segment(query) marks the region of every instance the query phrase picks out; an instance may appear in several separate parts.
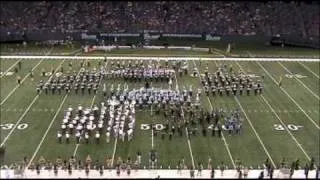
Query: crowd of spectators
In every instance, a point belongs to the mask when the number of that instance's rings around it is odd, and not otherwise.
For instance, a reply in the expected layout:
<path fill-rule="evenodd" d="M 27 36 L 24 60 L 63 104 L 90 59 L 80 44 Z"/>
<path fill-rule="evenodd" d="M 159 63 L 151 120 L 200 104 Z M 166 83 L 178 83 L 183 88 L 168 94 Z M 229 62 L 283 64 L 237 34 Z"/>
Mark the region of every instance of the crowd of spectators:
<path fill-rule="evenodd" d="M 319 38 L 319 4 L 317 1 L 311 2 L 263 1 L 265 2 L 251 1 L 184 1 L 180 2 L 176 1 L 91 1 L 36 1 L 32 2 L 26 1 L 17 2 L 13 1 L 1 1 L 1 12 L 0 25 L 9 31 L 22 30 L 32 30 L 69 31 L 85 30 L 97 32 L 140 32 L 143 30 L 153 30 L 171 33 L 208 33 L 222 35 L 273 35 L 278 34 L 293 35 L 306 38 Z"/>

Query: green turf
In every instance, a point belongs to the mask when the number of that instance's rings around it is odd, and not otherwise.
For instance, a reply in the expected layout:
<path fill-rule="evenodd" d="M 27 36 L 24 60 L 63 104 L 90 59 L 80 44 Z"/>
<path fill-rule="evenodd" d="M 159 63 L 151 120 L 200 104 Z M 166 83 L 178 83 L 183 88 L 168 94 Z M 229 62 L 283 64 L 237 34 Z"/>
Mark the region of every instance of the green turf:
<path fill-rule="evenodd" d="M 174 169 L 179 159 L 184 158 L 187 166 L 192 166 L 192 157 L 195 164 L 202 162 L 206 168 L 209 155 L 213 160 L 213 165 L 218 166 L 222 160 L 229 168 L 233 168 L 232 160 L 240 159 L 244 165 L 256 167 L 261 166 L 269 153 L 276 165 L 284 158 L 291 161 L 298 157 L 302 163 L 307 162 L 307 158 L 293 138 L 294 137 L 309 156 L 315 158 L 319 163 L 319 130 L 312 121 L 319 125 L 319 101 L 297 80 L 283 77 L 283 89 L 298 103 L 305 113 L 285 94 L 256 62 L 213 61 L 195 62 L 201 73 L 204 73 L 205 64 L 208 63 L 210 73 L 215 71 L 223 63 L 232 65 L 233 71 L 237 71 L 241 68 L 248 72 L 261 76 L 265 86 L 262 96 L 246 95 L 236 97 L 218 96 L 201 97 L 201 104 L 204 109 L 211 110 L 211 103 L 213 108 L 223 108 L 229 111 L 239 107 L 239 103 L 243 107 L 244 127 L 241 135 L 228 136 L 228 132 L 224 132 L 225 141 L 217 137 L 211 137 L 211 130 L 206 137 L 201 136 L 201 125 L 196 125 L 198 132 L 197 136 L 191 136 L 189 149 L 187 136 L 180 137 L 176 134 L 170 142 L 167 136 L 162 140 L 160 134 L 153 138 L 154 147 L 159 155 L 159 164 L 165 168 L 170 167 Z M 77 146 L 73 135 L 70 144 L 59 144 L 56 139 L 56 133 L 60 128 L 64 110 L 71 104 L 74 109 L 79 103 L 86 107 L 91 105 L 94 95 L 76 95 L 72 93 L 66 97 L 64 91 L 61 95 L 41 94 L 18 124 L 29 124 L 26 129 L 15 129 L 6 142 L 6 152 L 3 164 L 9 164 L 16 161 L 21 161 L 24 156 L 31 158 L 52 121 L 53 123 L 33 161 L 37 161 L 41 155 L 47 159 L 54 160 L 59 156 L 67 158 L 74 154 L 76 148 L 76 157 L 83 160 L 89 153 L 94 161 L 98 159 L 103 162 L 106 157 L 113 157 L 115 141 L 112 136 L 110 143 L 106 143 L 104 134 L 102 134 L 102 141 L 98 146 L 92 137 L 89 145 L 82 143 Z M 48 71 L 52 68 L 56 69 L 63 60 L 44 60 L 34 71 L 34 82 L 28 76 L 23 84 L 15 90 L 12 94 L 1 106 L 1 124 L 14 123 L 18 121 L 32 101 L 37 97 L 35 87 L 39 80 L 46 80 L 50 77 L 40 77 L 42 67 Z M 117 140 L 114 162 L 120 157 L 125 160 L 129 155 L 135 161 L 137 150 L 142 153 L 143 166 L 148 166 L 148 153 L 152 147 L 152 138 L 150 130 L 141 130 L 139 125 L 153 122 L 164 123 L 165 119 L 162 114 L 158 115 L 152 114 L 149 108 L 136 112 L 136 128 L 131 142 Z M 308 77 L 300 79 L 310 90 L 319 96 L 319 79 L 298 62 L 281 62 L 289 71 L 303 75 Z M 192 77 L 188 75 L 182 76 L 177 75 L 178 84 L 174 81 L 173 88 L 177 88 L 182 92 L 184 85 L 188 90 L 190 84 L 195 88 L 202 88 L 198 77 Z M 259 62 L 270 74 L 276 81 L 287 72 L 278 62 Z M 1 77 L 1 101 L 16 87 L 15 76 Z M 279 131 L 274 129 L 274 124 L 282 124 L 264 100 L 268 102 L 278 116 L 286 125 L 291 124 L 304 126 L 296 131 L 291 131 L 293 137 L 286 131 Z M 22 78 L 41 60 L 22 60 L 23 67 L 20 73 Z M 319 76 L 319 62 L 301 62 Z M 5 71 L 16 61 L 1 59 L 1 71 Z M 105 82 L 109 90 L 111 84 L 116 85 L 125 81 L 118 79 L 107 79 Z M 1 133 L 1 142 L 11 132 L 2 128 Z M 143 82 L 136 83 L 126 82 L 130 88 L 143 86 Z M 73 60 L 73 69 L 78 72 L 80 66 L 80 61 Z M 100 90 L 95 99 L 94 104 L 98 104 L 103 100 Z M 158 87 L 167 87 L 167 83 L 152 83 Z M 194 63 L 189 61 L 189 72 L 193 71 Z M 62 65 L 67 72 L 69 62 L 65 61 Z M 93 60 L 92 67 L 97 66 L 98 61 Z M 231 159 L 227 149 L 231 152 Z M 261 142 L 257 140 L 259 135 Z M 261 144 L 265 146 L 265 150 Z"/>

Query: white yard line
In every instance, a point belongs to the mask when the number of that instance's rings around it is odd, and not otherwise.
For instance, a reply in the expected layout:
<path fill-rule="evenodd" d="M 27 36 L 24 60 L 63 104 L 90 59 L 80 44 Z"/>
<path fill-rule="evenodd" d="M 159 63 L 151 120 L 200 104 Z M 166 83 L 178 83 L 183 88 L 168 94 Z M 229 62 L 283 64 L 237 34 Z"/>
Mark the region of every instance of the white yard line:
<path fill-rule="evenodd" d="M 246 117 L 246 118 L 248 121 L 251 127 L 259 141 L 265 152 L 269 158 L 271 162 L 275 169 L 276 167 L 276 166 L 273 160 L 265 146 L 260 137 L 256 131 L 254 127 L 251 122 L 251 121 L 245 112 L 241 104 L 236 96 L 234 97 L 236 101 L 241 109 L 243 113 Z"/>
<path fill-rule="evenodd" d="M 116 137 L 115 139 L 113 152 L 112 156 L 111 165 L 113 168 L 115 154 L 116 153 L 117 143 L 118 138 Z"/>
<path fill-rule="evenodd" d="M 23 59 L 21 59 L 19 60 L 7 69 L 0 77 L 1 78 L 7 74 L 5 73 L 7 73 L 15 66 Z"/>
<path fill-rule="evenodd" d="M 215 52 L 219 55 L 220 55 L 224 58 L 226 58 L 226 56 L 220 52 L 222 51 L 215 48 L 213 48 Z"/>
<path fill-rule="evenodd" d="M 192 162 L 193 169 L 195 169 L 195 166 L 193 154 L 191 146 L 191 144 L 188 134 L 188 130 L 186 126 L 185 130 L 186 132 L 187 142 L 190 154 Z M 180 92 L 178 83 L 176 73 L 174 73 L 175 77 L 176 85 L 176 91 L 179 93 Z M 183 121 L 185 121 L 183 109 L 182 110 Z"/>
<path fill-rule="evenodd" d="M 151 128 L 151 139 L 152 143 L 151 141 L 152 145 L 152 150 L 154 147 L 154 134 L 153 127 L 152 127 Z M 152 104 L 151 106 L 151 110 L 150 114 L 151 112 L 151 118 L 153 122 L 152 111 Z M 154 125 L 152 122 L 152 126 L 153 126 Z"/>
<path fill-rule="evenodd" d="M 289 130 L 285 124 L 278 115 L 269 103 L 262 94 L 260 95 L 264 101 L 268 106 L 280 122 L 292 138 L 304 154 L 307 158 L 309 160 L 311 160 L 310 156 L 308 155 L 301 145 L 293 135 L 290 130 Z M 236 63 L 240 69 L 244 72 L 245 72 L 241 65 L 237 62 Z"/>
<path fill-rule="evenodd" d="M 17 122 L 16 122 L 14 127 L 11 129 L 9 133 L 5 138 L 1 144 L 0 147 L 4 145 L 5 143 L 9 138 L 13 132 L 20 122 L 29 111 L 32 106 L 39 97 L 42 92 L 41 90 L 40 94 L 36 95 L 32 102 L 30 104 L 24 112 L 20 117 Z M 57 72 L 59 68 L 65 60 L 63 60 L 60 64 L 55 71 L 56 72 Z M 54 76 L 51 76 L 48 81 L 50 81 L 50 79 Z"/>
<path fill-rule="evenodd" d="M 295 100 L 281 87 L 280 88 L 294 103 L 305 115 L 318 129 L 320 129 L 319 125 L 307 114 Z M 275 84 L 279 84 L 277 82 L 272 76 L 260 63 L 256 61 L 256 62 L 266 73 L 274 82 Z"/>
<path fill-rule="evenodd" d="M 55 114 L 48 127 L 40 142 L 37 147 L 35 151 L 26 168 L 27 170 L 28 168 L 37 154 L 40 149 L 40 148 L 42 145 L 49 131 L 61 109 L 65 101 L 69 94 L 66 94 L 58 109 Z M 76 77 L 79 76 L 80 72 L 81 72 L 81 68 L 80 67 L 78 74 L 77 73 Z M 55 72 L 58 70 L 58 69 L 62 64 L 65 60 L 63 60 L 61 64 L 58 67 Z M 54 76 L 52 75 L 48 81 Z"/>
<path fill-rule="evenodd" d="M 26 168 L 27 170 L 28 168 L 34 159 L 40 149 L 40 148 L 44 141 L 46 137 L 54 122 L 62 107 L 65 101 L 68 96 L 69 95 L 65 95 L 65 96 L 59 107 L 50 123 L 44 135 L 43 135 L 41 140 L 32 156 Z"/>
<path fill-rule="evenodd" d="M 298 63 L 311 73 L 316 77 L 319 79 L 320 79 L 319 77 L 320 76 L 315 73 L 308 67 L 302 63 L 300 62 L 298 62 Z"/>
<path fill-rule="evenodd" d="M 230 150 L 227 142 L 224 136 L 223 132 L 221 133 L 222 137 L 222 138 L 224 142 L 224 144 L 228 153 L 230 159 L 234 168 L 236 168 L 236 166 L 234 162 L 233 157 Z M 198 68 L 194 60 L 193 62 L 195 67 L 196 67 L 199 79 L 200 81 L 200 73 Z M 213 108 L 213 107 L 211 102 L 208 96 L 207 99 L 210 105 L 211 109 L 212 112 Z M 203 91 L 204 89 L 204 88 L 201 84 L 200 86 L 202 86 Z M 217 62 L 215 61 L 214 61 L 215 63 Z"/>
<path fill-rule="evenodd" d="M 199 55 L 197 56 L 191 56 L 187 57 L 175 56 L 176 57 L 168 56 L 164 57 L 156 56 L 135 56 L 134 54 L 130 54 L 130 56 L 107 56 L 108 59 L 113 60 L 144 60 L 148 61 L 153 60 L 184 60 L 189 61 L 198 60 L 202 59 L 202 61 L 258 61 L 266 61 L 270 62 L 275 61 L 299 62 L 320 62 L 319 58 L 247 58 L 249 57 L 241 58 L 237 57 L 227 58 L 223 58 L 219 57 L 215 58 L 209 57 L 213 55 L 211 55 L 208 57 L 204 57 Z M 0 59 L 75 59 L 94 60 L 92 59 L 99 60 L 103 60 L 107 57 L 105 56 L 76 56 L 78 57 L 70 56 L 1 56 L 0 54 Z"/>
<path fill-rule="evenodd" d="M 80 145 L 80 143 L 78 144 L 76 144 L 75 151 L 74 149 L 73 156 L 75 156 Z M 95 94 L 91 102 L 90 108 L 92 108 L 94 104 L 96 96 Z M 100 85 L 102 80 L 102 75 L 101 78 L 99 81 L 99 87 L 100 89 Z M 107 61 L 105 65 L 105 69 L 106 68 L 109 61 Z M 84 131 L 80 134 L 82 135 Z M 80 139 L 81 141 L 81 137 L 80 135 Z"/>
<path fill-rule="evenodd" d="M 262 98 L 269 107 L 273 113 L 277 118 L 289 134 L 296 143 L 301 150 L 307 158 L 309 160 L 311 160 L 310 156 L 309 156 L 301 145 L 298 141 L 293 135 L 291 132 L 284 123 L 272 107 L 269 103 L 262 94 L 261 96 Z"/>
<path fill-rule="evenodd" d="M 318 102 L 320 100 L 318 95 L 317 95 L 304 84 L 301 80 L 294 76 L 293 76 L 296 80 L 308 90 L 312 95 L 318 99 Z M 293 74 L 290 70 L 289 72 L 289 69 L 286 68 L 282 63 L 278 61 L 278 62 L 288 73 Z"/>
<path fill-rule="evenodd" d="M 1 103 L 0 106 L 4 104 L 7 100 L 16 90 L 20 85 L 16 85 L 16 87 L 12 90 L 11 91 Z M 40 64 L 44 59 L 43 57 L 32 69 L 31 71 L 34 71 Z M 21 80 L 21 84 L 24 82 L 31 73 L 30 72 Z M 54 49 L 52 48 L 47 54 L 47 55 L 51 53 L 50 52 Z"/>
<path fill-rule="evenodd" d="M 4 145 L 14 131 L 19 124 L 20 122 L 28 112 L 32 106 L 39 97 L 39 95 L 37 95 L 30 104 L 25 111 L 20 117 L 8 134 L 4 139 L 0 146 L 1 147 Z"/>

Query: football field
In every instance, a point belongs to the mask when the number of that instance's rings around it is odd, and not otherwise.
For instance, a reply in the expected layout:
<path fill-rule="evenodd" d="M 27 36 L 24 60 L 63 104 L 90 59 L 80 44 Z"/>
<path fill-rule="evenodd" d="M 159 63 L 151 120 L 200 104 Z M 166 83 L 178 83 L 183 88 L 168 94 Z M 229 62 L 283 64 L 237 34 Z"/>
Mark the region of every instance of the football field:
<path fill-rule="evenodd" d="M 319 113 L 320 69 L 319 62 L 291 62 L 275 61 L 271 62 L 261 61 L 228 61 L 222 59 L 218 61 L 187 61 L 189 74 L 181 76 L 177 73 L 173 82 L 173 88 L 181 92 L 185 86 L 188 90 L 190 85 L 196 90 L 202 87 L 199 76 L 190 76 L 195 68 L 202 75 L 207 65 L 210 73 L 216 72 L 220 66 L 225 65 L 232 67 L 234 72 L 242 71 L 248 74 L 254 75 L 264 83 L 264 89 L 262 95 L 246 94 L 234 96 L 205 95 L 203 92 L 200 98 L 202 108 L 208 111 L 221 108 L 228 112 L 239 109 L 244 120 L 242 132 L 238 135 L 229 135 L 227 131 L 223 131 L 222 137 L 211 136 L 211 124 L 205 124 L 208 128 L 208 135 L 203 137 L 200 124 L 196 124 L 197 134 L 188 138 L 185 130 L 182 137 L 175 133 L 171 141 L 166 135 L 163 140 L 161 136 L 166 118 L 161 114 L 157 116 L 152 108 L 140 109 L 136 111 L 136 122 L 133 139 L 129 142 L 111 137 L 111 141 L 107 143 L 103 132 L 101 144 L 96 144 L 92 136 L 88 145 L 81 141 L 78 145 L 73 135 L 69 144 L 63 141 L 60 145 L 57 140 L 57 132 L 61 127 L 64 112 L 70 105 L 75 109 L 80 104 L 84 107 L 91 107 L 104 101 L 101 86 L 97 94 L 75 94 L 73 90 L 68 94 L 50 94 L 46 95 L 42 92 L 38 95 L 36 91 L 36 87 L 40 80 L 47 81 L 51 76 L 41 76 L 42 70 L 59 72 L 62 66 L 65 73 L 69 70 L 68 62 L 73 61 L 72 71 L 80 72 L 80 60 L 19 59 L 1 59 L 1 125 L 1 146 L 5 146 L 5 154 L 1 161 L 1 165 L 9 165 L 16 162 L 22 162 L 24 157 L 36 164 L 41 156 L 54 163 L 59 156 L 63 159 L 68 159 L 73 155 L 78 160 L 84 161 L 88 155 L 95 161 L 104 162 L 107 157 L 112 158 L 113 166 L 119 157 L 126 160 L 129 156 L 135 161 L 137 152 L 141 152 L 142 158 L 142 167 L 149 168 L 149 152 L 153 148 L 158 152 L 158 169 L 175 169 L 180 159 L 184 158 L 187 167 L 196 167 L 200 161 L 207 168 L 208 157 L 211 157 L 214 167 L 218 167 L 223 162 L 230 169 L 234 169 L 238 160 L 245 166 L 255 169 L 262 168 L 264 161 L 268 158 L 274 167 L 278 167 L 283 159 L 290 165 L 293 160 L 299 159 L 301 168 L 313 158 L 319 163 L 319 136 L 320 122 Z M 112 86 L 123 88 L 126 83 L 130 90 L 139 88 L 144 86 L 144 82 L 127 82 L 121 79 L 106 79 L 100 82 L 106 84 L 107 90 Z M 164 82 L 152 82 L 152 86 L 159 88 L 168 88 L 168 84 Z M 98 67 L 98 60 L 90 60 L 91 64 L 90 69 Z M 15 74 L 14 69 L 21 60 L 22 68 Z M 157 136 L 152 133 L 151 124 L 156 124 Z M 114 60 L 107 60 L 106 68 L 110 71 L 110 65 Z M 18 85 L 16 81 L 17 75 L 21 77 L 22 85 Z M 277 86 L 280 79 L 282 83 L 281 87 Z M 34 78 L 29 77 L 32 70 Z M 45 51 L 50 54 L 50 48 Z"/>

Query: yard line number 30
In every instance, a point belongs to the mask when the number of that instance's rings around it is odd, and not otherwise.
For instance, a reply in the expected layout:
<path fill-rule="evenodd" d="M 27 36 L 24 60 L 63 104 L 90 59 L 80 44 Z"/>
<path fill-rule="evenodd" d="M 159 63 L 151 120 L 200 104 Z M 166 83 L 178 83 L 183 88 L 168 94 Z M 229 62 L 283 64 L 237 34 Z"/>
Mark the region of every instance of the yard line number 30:
<path fill-rule="evenodd" d="M 9 130 L 11 129 L 16 125 L 12 123 L 7 123 L 5 124 L 0 124 L 1 129 L 4 130 Z M 28 126 L 28 124 L 24 123 L 20 124 L 16 127 L 18 130 L 23 130 L 27 128 Z"/>

